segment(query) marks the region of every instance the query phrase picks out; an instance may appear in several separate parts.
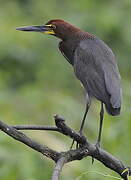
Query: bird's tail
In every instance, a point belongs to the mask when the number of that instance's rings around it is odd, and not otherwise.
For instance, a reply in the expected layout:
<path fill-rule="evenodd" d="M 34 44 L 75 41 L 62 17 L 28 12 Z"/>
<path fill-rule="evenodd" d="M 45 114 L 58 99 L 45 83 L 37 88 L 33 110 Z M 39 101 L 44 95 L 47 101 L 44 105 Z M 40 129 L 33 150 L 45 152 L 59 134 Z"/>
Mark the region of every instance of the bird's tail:
<path fill-rule="evenodd" d="M 121 107 L 115 108 L 111 106 L 113 105 L 109 104 L 105 104 L 106 109 L 107 113 L 108 113 L 113 116 L 116 116 L 120 114 Z"/>

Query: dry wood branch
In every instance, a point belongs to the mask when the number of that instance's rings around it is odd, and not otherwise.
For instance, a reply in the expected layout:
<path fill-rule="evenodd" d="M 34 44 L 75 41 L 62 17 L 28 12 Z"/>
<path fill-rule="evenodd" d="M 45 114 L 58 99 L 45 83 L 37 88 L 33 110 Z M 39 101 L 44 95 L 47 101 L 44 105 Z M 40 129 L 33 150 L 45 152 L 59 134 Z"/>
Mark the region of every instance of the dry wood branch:
<path fill-rule="evenodd" d="M 24 133 L 18 131 L 14 128 L 10 126 L 7 125 L 1 121 L 0 122 L 0 129 L 7 134 L 18 141 L 22 142 L 23 143 L 33 149 L 52 159 L 56 162 L 57 162 L 58 158 L 60 155 L 61 154 L 51 149 L 46 146 L 41 145 L 25 135 Z"/>
<path fill-rule="evenodd" d="M 47 126 L 33 125 L 16 125 L 14 126 L 10 126 L 18 130 L 45 130 L 52 131 L 56 131 L 60 132 L 60 129 L 56 127 Z"/>
<path fill-rule="evenodd" d="M 62 168 L 66 162 L 67 157 L 65 156 L 64 158 L 64 156 L 60 158 L 57 162 L 53 172 L 52 179 L 53 180 L 59 180 L 60 174 L 62 170 Z"/>
<path fill-rule="evenodd" d="M 55 118 L 56 126 L 61 129 L 62 133 L 69 136 L 79 143 L 85 152 L 81 154 L 81 148 L 77 153 L 75 152 L 76 159 L 81 159 L 86 156 L 91 156 L 96 159 L 103 163 L 105 166 L 113 170 L 119 174 L 124 180 L 127 180 L 127 173 L 129 172 L 125 172 L 123 175 L 122 173 L 127 167 L 119 160 L 104 150 L 100 148 L 99 147 L 99 152 L 97 149 L 95 145 L 89 142 L 86 138 L 87 137 L 82 136 L 82 137 L 77 133 L 70 128 L 64 123 L 64 119 L 59 116 L 55 116 Z M 71 159 L 69 159 L 69 161 L 73 159 L 74 161 L 74 153 L 72 156 L 71 154 Z M 128 167 L 129 171 L 130 176 L 131 174 L 131 169 L 129 168 Z"/>
<path fill-rule="evenodd" d="M 122 173 L 127 167 L 119 160 L 101 148 L 98 150 L 94 144 L 90 143 L 86 137 L 84 136 L 80 136 L 80 134 L 76 132 L 72 129 L 66 125 L 64 119 L 61 117 L 56 115 L 54 118 L 55 118 L 55 122 L 57 127 L 36 126 L 35 125 L 25 126 L 26 125 L 9 126 L 4 123 L 0 120 L 0 129 L 4 132 L 18 141 L 22 142 L 23 143 L 33 149 L 41 153 L 56 162 L 56 165 L 54 171 L 53 170 L 52 180 L 58 180 L 60 175 L 61 170 L 65 163 L 76 160 L 80 160 L 84 158 L 85 157 L 90 156 L 104 164 L 107 167 L 111 169 L 120 175 L 124 180 L 128 180 L 127 174 L 131 175 L 131 169 L 129 166 L 127 171 L 124 172 L 126 173 Z M 25 135 L 25 134 L 17 130 L 28 130 L 46 130 L 55 131 L 65 135 L 73 139 L 78 143 L 79 143 L 79 148 L 72 150 L 71 150 L 64 152 L 57 152 L 47 147 L 48 146 L 41 145 Z"/>

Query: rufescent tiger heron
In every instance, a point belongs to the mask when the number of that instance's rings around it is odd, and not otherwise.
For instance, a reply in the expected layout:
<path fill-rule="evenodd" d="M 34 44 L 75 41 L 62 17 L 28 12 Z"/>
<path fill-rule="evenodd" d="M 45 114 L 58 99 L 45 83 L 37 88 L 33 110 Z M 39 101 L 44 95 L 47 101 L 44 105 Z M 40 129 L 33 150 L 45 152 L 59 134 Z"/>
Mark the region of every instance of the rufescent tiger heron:
<path fill-rule="evenodd" d="M 96 144 L 98 148 L 100 145 L 101 136 L 103 120 L 104 112 L 104 108 L 103 103 L 105 106 L 106 110 L 110 115 L 115 116 L 120 114 L 121 106 L 121 93 L 120 80 L 120 76 L 117 64 L 115 60 L 115 57 L 111 49 L 99 38 L 72 25 L 71 24 L 59 19 L 54 19 L 56 20 L 51 20 L 44 25 L 38 26 L 32 26 L 20 27 L 16 29 L 22 31 L 35 32 L 39 32 L 55 36 L 61 40 L 59 44 L 59 49 L 68 62 L 73 66 L 74 72 L 76 76 L 81 82 L 86 90 L 87 98 L 86 108 L 81 125 L 79 133 L 82 134 L 82 132 L 84 125 L 87 113 L 91 103 L 91 98 L 94 97 L 101 102 L 100 121 L 99 132 Z"/>

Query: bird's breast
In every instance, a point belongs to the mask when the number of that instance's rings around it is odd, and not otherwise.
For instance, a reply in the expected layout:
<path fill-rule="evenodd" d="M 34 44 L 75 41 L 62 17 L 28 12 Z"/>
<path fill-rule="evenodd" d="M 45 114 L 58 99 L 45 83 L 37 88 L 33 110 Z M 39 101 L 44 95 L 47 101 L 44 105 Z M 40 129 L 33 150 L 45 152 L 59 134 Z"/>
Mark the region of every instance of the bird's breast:
<path fill-rule="evenodd" d="M 74 64 L 74 54 L 77 46 L 77 42 L 71 41 L 61 41 L 59 44 L 59 49 L 64 57 L 65 57 L 68 62 L 72 65 Z"/>

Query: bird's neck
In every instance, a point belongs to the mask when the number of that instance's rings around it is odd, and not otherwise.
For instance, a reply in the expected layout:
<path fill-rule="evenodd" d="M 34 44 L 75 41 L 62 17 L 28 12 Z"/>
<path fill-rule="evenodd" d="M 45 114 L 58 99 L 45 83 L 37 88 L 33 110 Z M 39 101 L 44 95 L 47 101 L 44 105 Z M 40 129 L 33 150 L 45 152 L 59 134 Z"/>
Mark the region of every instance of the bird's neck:
<path fill-rule="evenodd" d="M 87 32 L 83 31 L 78 31 L 77 33 L 76 31 L 75 38 L 76 38 L 80 40 L 90 39 L 94 39 L 94 35 L 91 34 Z"/>
<path fill-rule="evenodd" d="M 68 36 L 66 36 L 61 40 L 66 41 L 72 40 L 71 41 L 73 40 L 74 41 L 80 42 L 78 41 L 89 39 L 94 39 L 95 36 L 87 32 L 79 30 L 80 29 L 76 29 L 69 32 L 71 33 L 68 33 Z"/>
<path fill-rule="evenodd" d="M 92 39 L 94 38 L 94 36 L 86 32 L 82 31 L 78 31 L 80 30 L 73 32 L 73 30 L 70 34 L 70 35 L 69 37 L 68 35 L 66 39 L 66 35 L 64 39 L 62 39 L 62 40 L 59 44 L 59 48 L 62 53 L 66 58 L 69 63 L 73 65 L 74 63 L 74 55 L 75 51 L 81 40 Z"/>

